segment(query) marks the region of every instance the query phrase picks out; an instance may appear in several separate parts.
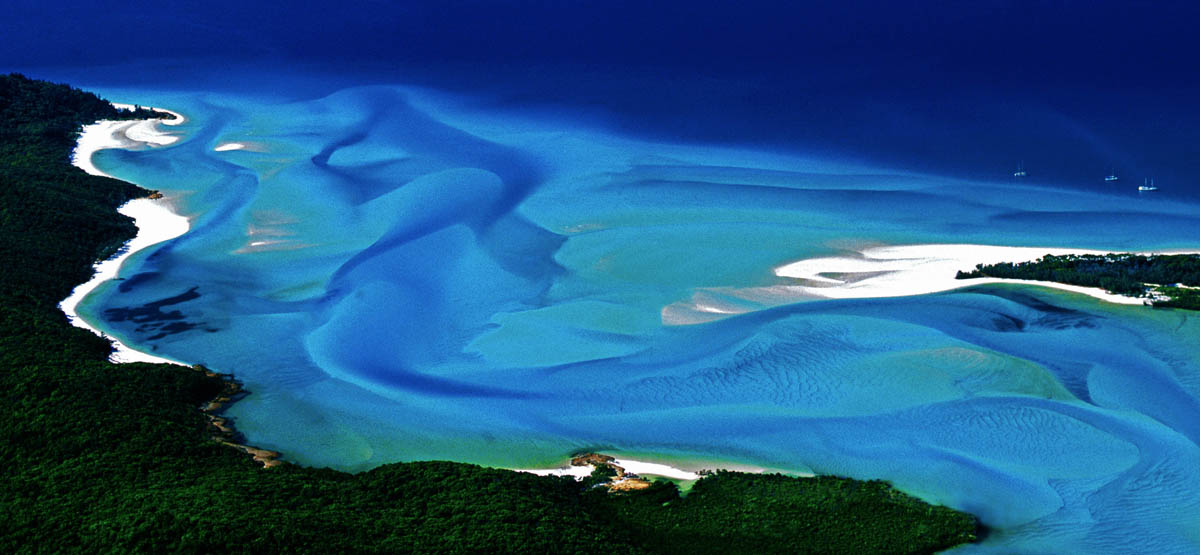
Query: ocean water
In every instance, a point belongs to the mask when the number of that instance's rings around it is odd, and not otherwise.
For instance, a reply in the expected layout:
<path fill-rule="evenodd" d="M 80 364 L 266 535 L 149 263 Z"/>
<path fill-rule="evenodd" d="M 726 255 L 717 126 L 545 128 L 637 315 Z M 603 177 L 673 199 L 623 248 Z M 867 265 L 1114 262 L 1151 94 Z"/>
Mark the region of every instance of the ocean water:
<path fill-rule="evenodd" d="M 106 172 L 165 192 L 179 212 L 192 218 L 192 232 L 132 257 L 117 280 L 102 286 L 80 306 L 81 314 L 132 345 L 236 375 L 252 394 L 229 409 L 249 441 L 301 464 L 359 470 L 394 461 L 446 459 L 505 467 L 547 466 L 582 448 L 888 480 L 927 499 L 977 513 L 994 533 L 971 552 L 1188 552 L 1200 543 L 1200 348 L 1195 313 L 1112 305 L 1077 295 L 1006 284 L 907 298 L 774 303 L 730 296 L 747 313 L 689 326 L 664 323 L 663 308 L 698 294 L 785 284 L 772 268 L 803 258 L 837 254 L 860 245 L 956 242 L 1114 249 L 1182 248 L 1200 246 L 1200 215 L 1187 196 L 1151 196 L 929 175 L 843 159 L 685 142 L 616 131 L 570 113 L 498 107 L 486 98 L 403 85 L 366 85 L 299 100 L 262 91 L 100 88 L 111 99 L 164 106 L 187 114 L 183 142 L 162 149 L 101 151 L 94 160 Z M 246 149 L 216 151 L 232 141 Z"/>

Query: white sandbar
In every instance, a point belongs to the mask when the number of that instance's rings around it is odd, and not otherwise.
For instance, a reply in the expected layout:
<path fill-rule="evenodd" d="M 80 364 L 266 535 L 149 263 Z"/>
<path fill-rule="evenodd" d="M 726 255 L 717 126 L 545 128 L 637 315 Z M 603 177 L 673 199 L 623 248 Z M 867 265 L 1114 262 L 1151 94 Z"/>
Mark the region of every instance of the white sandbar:
<path fill-rule="evenodd" d="M 1091 288 L 1044 281 L 992 278 L 983 278 L 960 280 L 955 278 L 958 271 L 969 271 L 979 264 L 1032 261 L 1047 255 L 1102 255 L 1111 253 L 1104 251 L 1047 247 L 1014 247 L 962 244 L 935 244 L 879 247 L 868 248 L 859 252 L 859 256 L 819 258 L 798 261 L 775 269 L 775 275 L 811 282 L 803 291 L 825 298 L 861 298 L 909 296 L 940 292 L 987 283 L 1016 283 L 1041 286 L 1080 293 L 1109 302 L 1121 304 L 1142 304 L 1144 299 L 1109 293 L 1099 288 Z M 1139 252 L 1146 255 L 1163 254 L 1167 252 Z"/>
<path fill-rule="evenodd" d="M 623 468 L 628 472 L 640 475 L 652 475 L 681 480 L 696 480 L 700 478 L 699 474 L 662 464 L 639 461 L 627 459 L 615 459 L 614 464 Z"/>
<path fill-rule="evenodd" d="M 682 480 L 696 480 L 700 478 L 699 474 L 662 464 L 626 459 L 616 459 L 611 463 L 623 468 L 626 472 L 641 475 L 650 475 Z M 525 472 L 539 475 L 570 476 L 580 480 L 589 476 L 593 470 L 592 465 L 574 466 L 568 465 L 560 468 L 542 469 L 514 469 L 520 472 Z"/>
<path fill-rule="evenodd" d="M 180 236 L 190 228 L 188 219 L 173 212 L 164 201 L 145 198 L 131 200 L 118 208 L 118 212 L 134 219 L 138 231 L 136 236 L 128 242 L 112 258 L 95 264 L 93 279 L 76 287 L 68 298 L 62 301 L 59 306 L 73 325 L 89 330 L 104 338 L 108 336 L 78 316 L 76 309 L 80 301 L 102 283 L 117 276 L 121 265 L 132 254 L 152 245 Z M 105 120 L 83 127 L 72 156 L 72 163 L 92 175 L 112 177 L 98 169 L 92 162 L 94 152 L 108 148 L 142 148 L 162 146 L 177 142 L 179 138 L 157 129 L 157 120 L 127 121 L 111 121 Z M 115 351 L 110 359 L 115 362 L 152 362 L 181 364 L 179 362 L 133 349 L 114 338 L 108 337 L 114 344 Z M 176 125 L 186 120 L 182 115 L 164 110 L 157 110 L 173 114 L 176 118 L 162 123 Z"/>
<path fill-rule="evenodd" d="M 702 468 L 728 470 L 747 473 L 765 473 L 774 472 L 799 477 L 811 477 L 817 475 L 811 472 L 801 472 L 794 470 L 770 469 L 759 466 L 728 462 L 692 463 L 687 465 L 698 470 L 694 471 L 678 468 L 666 464 L 626 459 L 615 459 L 611 462 L 629 473 L 641 476 L 662 477 L 684 481 L 693 481 L 701 478 Z M 575 466 L 567 465 L 559 468 L 539 469 L 513 469 L 519 472 L 525 472 L 540 475 L 569 476 L 581 481 L 593 472 L 593 465 Z"/>
<path fill-rule="evenodd" d="M 715 287 L 696 289 L 690 299 L 663 307 L 662 320 L 665 325 L 685 325 L 702 323 L 752 311 L 811 299 L 850 299 L 896 297 L 930 294 L 983 284 L 1008 283 L 1039 286 L 1078 293 L 1116 304 L 1139 305 L 1148 300 L 1109 293 L 1101 289 L 1043 281 L 993 278 L 955 279 L 957 272 L 973 270 L 977 264 L 1032 261 L 1047 255 L 1111 254 L 1107 251 L 1051 247 L 1017 247 L 963 244 L 931 244 L 871 247 L 846 256 L 823 257 L 800 260 L 773 269 L 776 276 L 793 279 L 796 283 L 750 288 Z M 1139 252 L 1135 254 L 1191 254 L 1197 251 L 1174 250 Z"/>

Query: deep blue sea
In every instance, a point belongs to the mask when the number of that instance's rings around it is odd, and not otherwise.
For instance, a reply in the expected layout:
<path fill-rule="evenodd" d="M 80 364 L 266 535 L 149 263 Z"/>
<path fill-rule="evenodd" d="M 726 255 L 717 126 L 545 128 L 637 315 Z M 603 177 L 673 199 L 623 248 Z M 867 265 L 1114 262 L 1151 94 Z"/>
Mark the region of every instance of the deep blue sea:
<path fill-rule="evenodd" d="M 334 14 L 324 4 L 86 7 L 51 13 L 42 2 L 9 6 L 0 61 L 33 77 L 71 82 L 115 101 L 165 107 L 186 114 L 181 143 L 165 148 L 102 151 L 94 160 L 102 170 L 164 193 L 193 224 L 190 233 L 138 254 L 79 308 L 83 315 L 133 346 L 236 375 L 252 394 L 229 410 L 251 442 L 303 464 L 358 470 L 393 461 L 447 459 L 507 467 L 548 466 L 579 449 L 890 480 L 908 492 L 978 514 L 993 531 L 985 542 L 959 551 L 999 553 L 1187 553 L 1200 547 L 1200 320 L 1195 313 L 1108 304 L 1075 294 L 1009 284 L 904 298 L 808 301 L 779 306 L 729 295 L 745 314 L 692 325 L 664 323 L 663 308 L 697 296 L 787 284 L 772 271 L 787 262 L 878 244 L 967 243 L 1133 250 L 1200 247 L 1200 120 L 1188 5 L 970 3 L 956 8 L 863 3 L 820 9 L 752 2 L 739 8 L 676 3 L 583 5 L 538 2 L 354 3 Z M 1152 176 L 1161 190 L 1139 195 L 1135 186 Z M 1018 163 L 1031 175 L 1012 179 Z"/>

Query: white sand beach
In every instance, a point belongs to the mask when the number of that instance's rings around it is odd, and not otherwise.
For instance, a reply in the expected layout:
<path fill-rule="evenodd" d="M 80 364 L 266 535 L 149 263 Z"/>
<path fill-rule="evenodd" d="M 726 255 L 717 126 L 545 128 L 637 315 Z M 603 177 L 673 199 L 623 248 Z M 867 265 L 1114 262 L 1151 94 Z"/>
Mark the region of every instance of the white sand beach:
<path fill-rule="evenodd" d="M 992 283 L 1012 283 L 1052 288 L 1087 295 L 1110 303 L 1140 305 L 1145 299 L 1113 294 L 1100 289 L 1043 281 L 989 278 L 955 280 L 957 271 L 969 271 L 979 264 L 1033 261 L 1046 255 L 1105 254 L 1109 251 L 1050 247 L 1013 247 L 969 244 L 929 244 L 870 247 L 842 256 L 804 259 L 775 268 L 774 275 L 795 280 L 794 284 L 744 288 L 717 287 L 697 289 L 689 300 L 670 304 L 662 310 L 662 321 L 667 325 L 683 325 L 703 323 L 726 317 L 804 300 L 877 298 L 921 295 Z M 1192 254 L 1194 250 L 1141 251 L 1137 254 Z"/>
<path fill-rule="evenodd" d="M 614 464 L 623 468 L 628 472 L 640 475 L 662 476 L 663 477 L 681 480 L 695 480 L 700 478 L 699 474 L 685 470 L 679 469 L 668 465 L 634 460 L 630 459 L 615 459 Z"/>
<path fill-rule="evenodd" d="M 120 213 L 133 218 L 138 230 L 137 235 L 122 247 L 114 257 L 96 264 L 92 279 L 76 287 L 70 296 L 59 305 L 72 324 L 104 337 L 103 333 L 78 316 L 76 309 L 80 301 L 102 283 L 117 276 L 121 264 L 131 255 L 149 246 L 180 236 L 190 228 L 188 219 L 173 212 L 165 201 L 142 198 L 129 201 L 118 209 Z M 95 166 L 91 159 L 95 152 L 109 148 L 143 148 L 163 146 L 176 143 L 179 137 L 158 129 L 159 120 L 123 121 L 109 121 L 105 120 L 84 127 L 79 137 L 71 162 L 89 174 L 110 177 Z M 179 362 L 133 349 L 114 338 L 108 337 L 114 342 L 115 350 L 111 358 L 114 362 L 154 362 L 182 364 Z M 175 118 L 161 122 L 168 125 L 177 125 L 187 120 L 182 115 L 164 110 L 154 109 L 172 114 Z M 113 104 L 118 107 L 133 106 Z"/>
<path fill-rule="evenodd" d="M 701 476 L 697 473 L 673 467 L 668 465 L 628 459 L 615 459 L 611 463 L 623 468 L 626 472 L 641 475 L 658 476 L 681 480 L 697 480 Z M 574 466 L 568 465 L 562 467 L 545 469 L 513 469 L 520 472 L 525 472 L 539 475 L 570 476 L 574 477 L 578 480 L 588 477 L 593 471 L 593 466 L 589 465 Z"/>
<path fill-rule="evenodd" d="M 701 479 L 701 469 L 721 469 L 749 473 L 762 473 L 777 472 L 800 477 L 809 477 L 817 475 L 810 472 L 798 472 L 794 470 L 772 469 L 740 463 L 720 462 L 693 462 L 683 464 L 696 470 L 680 468 L 666 464 L 622 458 L 615 458 L 612 463 L 630 473 L 645 477 L 661 477 L 684 481 L 692 481 Z M 556 468 L 538 469 L 513 469 L 520 472 L 525 472 L 539 475 L 570 476 L 579 481 L 589 476 L 593 470 L 592 465 L 574 466 L 568 465 Z"/>

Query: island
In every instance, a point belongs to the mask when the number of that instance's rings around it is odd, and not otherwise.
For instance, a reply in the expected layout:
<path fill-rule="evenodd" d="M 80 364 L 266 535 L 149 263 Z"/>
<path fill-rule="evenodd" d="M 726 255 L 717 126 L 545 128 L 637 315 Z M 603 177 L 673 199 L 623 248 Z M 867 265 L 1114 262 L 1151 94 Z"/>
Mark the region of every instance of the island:
<path fill-rule="evenodd" d="M 986 277 L 1045 281 L 1103 289 L 1111 293 L 1145 299 L 1145 304 L 1160 307 L 1200 310 L 1200 254 L 1166 254 L 1148 255 L 1129 253 L 1046 255 L 1034 261 L 1014 263 L 979 264 L 970 272 L 958 271 L 956 279 L 969 279 Z"/>
<path fill-rule="evenodd" d="M 288 463 L 285 456 L 250 446 L 220 411 L 244 392 L 234 379 L 202 368 L 167 364 L 110 362 L 111 341 L 69 324 L 57 303 L 91 276 L 93 263 L 112 255 L 137 232 L 130 219 L 115 210 L 125 202 L 155 193 L 115 179 L 86 174 L 69 163 L 79 127 L 96 120 L 162 117 L 147 110 L 119 110 L 94 94 L 13 74 L 0 77 L 0 328 L 0 422 L 3 486 L 0 496 L 0 550 L 11 553 L 124 551 L 255 552 L 499 552 L 726 553 L 928 553 L 979 539 L 984 531 L 974 516 L 913 498 L 882 482 L 826 476 L 806 477 L 714 471 L 683 489 L 673 482 L 638 478 L 637 487 L 612 487 L 618 472 L 601 453 L 580 460 L 597 468 L 588 480 L 549 476 L 442 461 L 393 463 L 355 474 Z"/>

